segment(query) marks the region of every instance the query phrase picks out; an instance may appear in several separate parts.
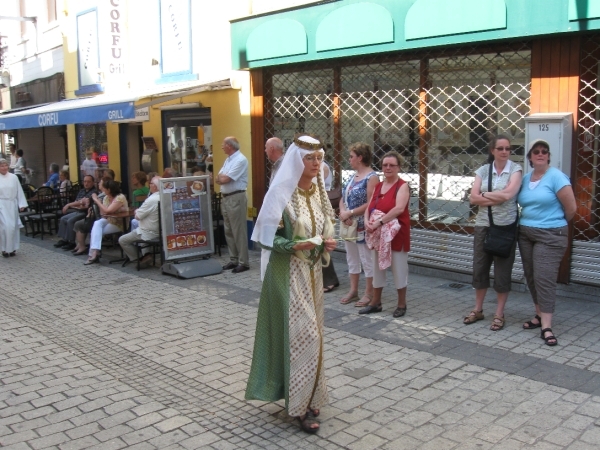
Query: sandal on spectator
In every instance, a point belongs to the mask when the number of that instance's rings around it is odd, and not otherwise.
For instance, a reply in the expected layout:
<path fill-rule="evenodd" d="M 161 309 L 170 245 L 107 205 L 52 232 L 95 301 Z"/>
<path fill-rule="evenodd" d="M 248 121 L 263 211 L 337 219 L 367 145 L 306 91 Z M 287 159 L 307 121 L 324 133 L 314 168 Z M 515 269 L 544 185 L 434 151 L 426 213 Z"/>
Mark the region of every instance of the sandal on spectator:
<path fill-rule="evenodd" d="M 471 324 L 484 319 L 483 311 L 472 310 L 465 318 L 464 316 L 463 323 L 466 324 Z"/>
<path fill-rule="evenodd" d="M 353 301 L 358 300 L 358 293 L 356 292 L 354 293 L 348 293 L 347 295 L 340 299 L 340 303 L 343 304 L 347 304 L 352 302 Z"/>
<path fill-rule="evenodd" d="M 398 318 L 404 316 L 407 310 L 407 308 L 405 307 L 397 307 L 393 313 L 393 317 L 396 318 Z"/>
<path fill-rule="evenodd" d="M 557 339 L 554 335 L 551 328 L 545 328 L 541 330 L 541 338 L 545 340 L 546 345 L 550 346 L 554 346 L 557 345 Z M 546 331 L 547 332 L 551 332 L 550 336 L 545 336 Z"/>
<path fill-rule="evenodd" d="M 318 432 L 320 427 L 320 424 L 311 410 L 308 410 L 304 416 L 297 417 L 300 423 L 301 429 L 305 432 L 310 434 L 314 434 Z M 314 425 L 318 425 L 315 427 Z"/>
<path fill-rule="evenodd" d="M 540 316 L 536 314 L 533 319 L 524 323 L 523 325 L 523 329 L 533 329 L 541 327 L 541 320 Z M 534 323 L 532 320 L 537 320 L 538 322 L 539 323 Z"/>
<path fill-rule="evenodd" d="M 501 317 L 497 315 L 494 315 L 490 328 L 490 330 L 495 331 L 499 331 L 504 328 L 505 321 L 504 316 Z"/>
<path fill-rule="evenodd" d="M 369 305 L 371 301 L 371 298 L 366 295 L 365 294 L 355 305 L 355 307 L 365 307 Z"/>
<path fill-rule="evenodd" d="M 339 287 L 339 283 L 335 283 L 337 284 L 334 284 L 327 286 L 323 288 L 323 292 L 326 293 L 333 291 L 335 288 Z"/>

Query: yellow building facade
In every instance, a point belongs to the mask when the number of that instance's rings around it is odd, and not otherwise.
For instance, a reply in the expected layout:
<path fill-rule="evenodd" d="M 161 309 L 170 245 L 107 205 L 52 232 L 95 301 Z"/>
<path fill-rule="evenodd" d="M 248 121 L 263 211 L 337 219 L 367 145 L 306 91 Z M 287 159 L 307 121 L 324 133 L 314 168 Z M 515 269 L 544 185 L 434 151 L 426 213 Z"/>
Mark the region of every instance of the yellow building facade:
<path fill-rule="evenodd" d="M 227 1 L 216 4 L 189 0 L 162 0 L 155 2 L 136 0 L 86 0 L 65 3 L 63 30 L 64 43 L 65 91 L 67 99 L 80 99 L 91 95 L 99 102 L 132 103 L 136 117 L 120 117 L 118 113 L 114 119 L 92 123 L 67 124 L 69 161 L 78 162 L 70 165 L 72 179 L 80 178 L 80 165 L 92 149 L 99 164 L 115 171 L 116 179 L 122 181 L 125 189 L 131 190 L 128 182 L 133 172 L 150 169 L 143 161 L 144 150 L 155 145 L 156 149 L 150 159 L 151 170 L 162 174 L 165 167 L 173 167 L 182 175 L 190 174 L 193 166 L 212 155 L 213 171 L 218 171 L 226 158 L 220 146 L 225 137 L 236 136 L 240 142 L 241 150 L 250 161 L 250 90 L 248 73 L 231 70 L 229 18 L 247 14 L 247 1 Z M 252 198 L 252 187 L 250 182 L 248 196 Z"/>

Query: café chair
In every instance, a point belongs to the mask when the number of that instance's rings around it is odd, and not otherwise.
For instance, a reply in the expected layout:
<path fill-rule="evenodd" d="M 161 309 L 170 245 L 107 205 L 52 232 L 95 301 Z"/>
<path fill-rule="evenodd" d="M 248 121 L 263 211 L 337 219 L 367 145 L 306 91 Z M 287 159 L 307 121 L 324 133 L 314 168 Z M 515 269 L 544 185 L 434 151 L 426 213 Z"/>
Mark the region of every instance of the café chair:
<path fill-rule="evenodd" d="M 28 227 L 31 224 L 32 230 L 33 233 L 33 226 L 30 221 L 29 220 L 29 216 L 34 215 L 36 212 L 34 208 L 32 203 L 30 203 L 26 211 L 19 212 L 19 216 L 24 226 L 25 234 L 27 236 L 29 236 Z M 29 200 L 33 197 L 36 189 L 33 185 L 29 184 L 23 184 L 22 186 L 24 194 L 29 204 Z"/>
<path fill-rule="evenodd" d="M 161 218 L 160 201 L 158 204 L 158 211 L 159 233 L 158 237 L 153 239 L 147 240 L 138 241 L 133 244 L 137 250 L 137 270 L 140 271 L 140 261 L 144 255 L 143 254 L 143 249 L 150 248 L 153 256 L 153 267 L 156 263 L 156 254 L 160 254 L 160 262 L 162 267 L 164 260 L 162 240 L 162 227 Z"/>
<path fill-rule="evenodd" d="M 52 222 L 55 222 L 55 230 L 58 230 L 58 221 L 55 213 L 58 197 L 50 187 L 40 187 L 35 191 L 34 195 L 31 199 L 34 203 L 35 214 L 29 215 L 28 218 L 32 225 L 32 236 L 35 237 L 35 235 L 40 234 L 42 240 L 45 233 L 44 223 L 47 223 L 48 227 L 48 231 L 46 234 L 52 234 Z M 35 225 L 37 225 L 37 230 L 35 229 Z"/>

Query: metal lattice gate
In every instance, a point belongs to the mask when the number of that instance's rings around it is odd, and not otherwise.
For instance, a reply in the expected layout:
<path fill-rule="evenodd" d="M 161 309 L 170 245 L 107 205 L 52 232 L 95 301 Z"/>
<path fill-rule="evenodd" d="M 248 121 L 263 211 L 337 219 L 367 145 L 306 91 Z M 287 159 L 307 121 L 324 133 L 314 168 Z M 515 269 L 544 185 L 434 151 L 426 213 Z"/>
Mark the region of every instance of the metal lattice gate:
<path fill-rule="evenodd" d="M 410 211 L 413 225 L 410 259 L 421 264 L 471 273 L 472 245 L 465 245 L 465 239 L 470 242 L 476 210 L 469 205 L 468 194 L 474 180 L 474 171 L 487 160 L 490 137 L 500 132 L 511 137 L 514 161 L 523 165 L 524 119 L 529 113 L 531 66 L 530 43 L 518 43 L 491 49 L 487 47 L 455 48 L 420 54 L 372 55 L 340 61 L 317 62 L 265 70 L 265 137 L 280 136 L 287 148 L 296 132 L 312 133 L 322 138 L 327 151 L 326 158 L 336 172 L 335 184 L 344 183 L 352 172 L 349 167 L 347 147 L 353 142 L 362 141 L 370 144 L 374 152 L 374 167 L 379 170 L 381 157 L 389 150 L 397 150 L 404 158 L 401 176 L 411 187 Z M 519 263 L 515 268 L 514 277 L 521 280 L 522 274 Z"/>
<path fill-rule="evenodd" d="M 571 281 L 600 286 L 600 214 L 599 210 L 600 190 L 600 181 L 599 176 L 600 162 L 600 35 L 596 34 L 583 37 L 581 44 L 580 76 L 577 153 L 574 186 L 577 208 L 574 224 L 574 236 L 571 269 Z"/>

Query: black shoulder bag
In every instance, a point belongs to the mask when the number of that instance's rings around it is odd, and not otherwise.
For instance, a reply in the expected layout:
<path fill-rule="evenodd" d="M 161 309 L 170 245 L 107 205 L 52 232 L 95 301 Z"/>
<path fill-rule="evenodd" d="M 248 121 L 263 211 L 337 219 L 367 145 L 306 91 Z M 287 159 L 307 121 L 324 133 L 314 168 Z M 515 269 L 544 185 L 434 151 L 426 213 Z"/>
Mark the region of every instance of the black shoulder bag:
<path fill-rule="evenodd" d="M 88 210 L 88 215 L 84 219 L 83 227 L 82 231 L 85 233 L 90 233 L 95 221 L 100 217 L 100 212 L 98 207 L 95 203 L 90 206 Z"/>
<path fill-rule="evenodd" d="M 489 227 L 484 240 L 484 251 L 489 254 L 503 258 L 508 258 L 517 238 L 518 228 L 518 209 L 516 219 L 514 223 L 505 226 L 495 225 L 493 221 L 491 206 L 488 206 Z M 490 165 L 488 184 L 488 191 L 492 193 L 492 179 L 493 161 Z"/>

